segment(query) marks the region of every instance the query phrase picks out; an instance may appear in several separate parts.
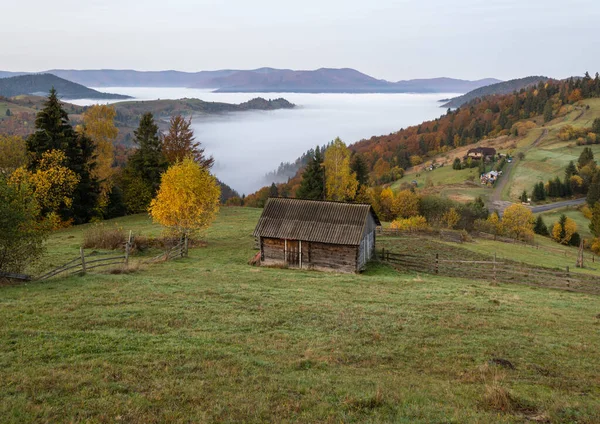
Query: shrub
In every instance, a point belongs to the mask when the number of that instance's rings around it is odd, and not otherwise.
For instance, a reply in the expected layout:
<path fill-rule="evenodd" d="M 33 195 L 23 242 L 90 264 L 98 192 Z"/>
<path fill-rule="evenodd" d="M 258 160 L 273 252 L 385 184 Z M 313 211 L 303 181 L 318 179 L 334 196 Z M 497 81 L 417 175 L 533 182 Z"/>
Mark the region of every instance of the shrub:
<path fill-rule="evenodd" d="M 127 236 L 125 230 L 117 226 L 109 227 L 103 223 L 91 225 L 84 233 L 83 244 L 84 249 L 85 248 L 109 249 L 114 250 L 123 247 L 127 240 Z"/>
<path fill-rule="evenodd" d="M 391 228 L 397 230 L 410 232 L 428 230 L 429 226 L 426 219 L 422 216 L 414 216 L 409 218 L 396 220 L 391 223 Z"/>

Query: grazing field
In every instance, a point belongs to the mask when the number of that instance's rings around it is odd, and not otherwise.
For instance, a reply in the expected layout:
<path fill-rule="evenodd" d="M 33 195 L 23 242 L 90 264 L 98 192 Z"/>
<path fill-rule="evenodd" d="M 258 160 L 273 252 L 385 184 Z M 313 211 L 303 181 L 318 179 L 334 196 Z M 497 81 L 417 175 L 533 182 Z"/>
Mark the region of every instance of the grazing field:
<path fill-rule="evenodd" d="M 488 282 L 399 273 L 386 266 L 374 264 L 361 276 L 250 267 L 245 263 L 254 255 L 252 231 L 260 213 L 259 209 L 225 208 L 205 238 L 208 246 L 190 250 L 190 258 L 140 268 L 136 273 L 119 275 L 89 275 L 0 288 L 0 415 L 3 422 L 116 422 L 139 423 L 168 422 L 315 422 L 484 423 L 551 422 L 596 423 L 600 421 L 600 330 L 600 300 L 595 296 L 511 285 L 491 286 Z M 81 243 L 84 226 L 57 232 L 49 242 L 51 262 L 71 257 Z M 158 235 L 161 231 L 141 215 L 117 220 L 114 224 L 148 235 Z"/>

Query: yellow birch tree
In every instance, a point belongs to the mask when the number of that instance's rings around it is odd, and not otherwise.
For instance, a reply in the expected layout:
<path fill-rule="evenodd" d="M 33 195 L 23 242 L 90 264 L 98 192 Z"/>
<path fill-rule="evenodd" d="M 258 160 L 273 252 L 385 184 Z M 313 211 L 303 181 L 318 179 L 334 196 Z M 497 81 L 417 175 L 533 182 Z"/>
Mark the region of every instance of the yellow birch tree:
<path fill-rule="evenodd" d="M 166 227 L 171 232 L 178 235 L 193 235 L 206 228 L 213 222 L 219 209 L 220 193 L 220 187 L 215 177 L 199 164 L 190 156 L 173 165 L 162 175 L 160 187 L 156 196 L 151 202 L 149 210 L 150 215 L 154 221 Z"/>
<path fill-rule="evenodd" d="M 327 200 L 342 201 L 351 200 L 355 198 L 358 187 L 358 183 L 355 173 L 351 171 L 350 164 L 350 160 L 351 152 L 338 136 L 325 152 L 323 166 L 325 169 L 325 191 Z"/>

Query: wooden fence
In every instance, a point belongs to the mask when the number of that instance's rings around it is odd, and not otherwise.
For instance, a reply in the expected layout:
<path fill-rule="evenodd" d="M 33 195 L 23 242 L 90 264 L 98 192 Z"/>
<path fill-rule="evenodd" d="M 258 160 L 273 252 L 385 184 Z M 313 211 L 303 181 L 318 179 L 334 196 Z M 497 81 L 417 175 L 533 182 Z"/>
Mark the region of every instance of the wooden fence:
<path fill-rule="evenodd" d="M 188 255 L 188 248 L 189 242 L 187 236 L 181 238 L 179 242 L 174 246 L 168 249 L 164 252 L 152 258 L 144 262 L 146 263 L 153 263 L 157 262 L 173 260 L 173 259 L 187 257 Z"/>
<path fill-rule="evenodd" d="M 32 279 L 30 275 L 21 274 L 17 273 L 9 273 L 0 271 L 0 282 L 4 281 L 10 283 L 14 281 L 29 281 Z"/>
<path fill-rule="evenodd" d="M 499 261 L 495 256 L 490 261 L 471 261 L 454 258 L 442 257 L 438 254 L 426 255 L 401 254 L 382 249 L 379 256 L 382 261 L 389 263 L 399 270 L 414 271 L 453 277 L 494 282 L 512 283 L 574 291 L 596 294 L 600 294 L 600 277 L 581 273 L 572 273 L 568 266 L 563 270 L 535 266 L 523 263 L 504 260 Z"/>
<path fill-rule="evenodd" d="M 94 269 L 116 265 L 128 265 L 130 249 L 130 244 L 128 241 L 124 254 L 118 255 L 113 252 L 101 253 L 96 251 L 86 254 L 83 248 L 80 248 L 80 255 L 68 262 L 54 269 L 39 277 L 35 278 L 36 281 L 41 281 L 60 275 L 67 275 L 84 274 Z"/>

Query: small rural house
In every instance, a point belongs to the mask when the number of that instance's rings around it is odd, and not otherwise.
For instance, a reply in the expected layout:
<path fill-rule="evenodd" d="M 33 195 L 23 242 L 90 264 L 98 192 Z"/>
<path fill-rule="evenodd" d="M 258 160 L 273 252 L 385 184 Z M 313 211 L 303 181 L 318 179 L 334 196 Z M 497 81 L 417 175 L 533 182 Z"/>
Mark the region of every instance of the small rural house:
<path fill-rule="evenodd" d="M 487 161 L 493 159 L 496 154 L 496 150 L 494 148 L 484 147 L 478 147 L 476 148 L 469 149 L 465 158 L 479 159 L 483 159 Z"/>
<path fill-rule="evenodd" d="M 366 264 L 375 255 L 376 227 L 381 224 L 371 205 L 285 198 L 269 198 L 254 232 L 260 247 L 260 263 L 264 265 L 280 265 L 294 268 L 344 272 L 358 272 L 364 269 Z"/>

